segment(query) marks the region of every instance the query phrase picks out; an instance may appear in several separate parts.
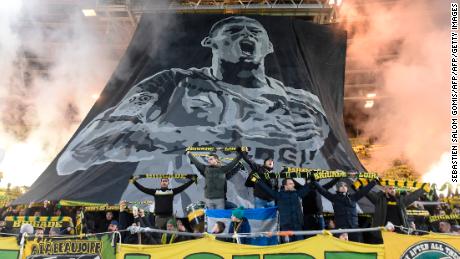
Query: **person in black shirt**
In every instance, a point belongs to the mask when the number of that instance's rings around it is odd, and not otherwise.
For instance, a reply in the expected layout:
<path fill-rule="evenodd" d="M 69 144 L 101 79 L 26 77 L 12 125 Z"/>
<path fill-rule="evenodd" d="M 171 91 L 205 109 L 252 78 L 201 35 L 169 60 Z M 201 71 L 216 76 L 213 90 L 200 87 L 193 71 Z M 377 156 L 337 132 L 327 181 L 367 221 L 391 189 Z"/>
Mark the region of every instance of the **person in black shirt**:
<path fill-rule="evenodd" d="M 311 190 L 308 184 L 306 184 L 297 190 L 295 187 L 295 184 L 292 178 L 287 178 L 283 179 L 282 183 L 283 187 L 279 191 L 275 191 L 264 183 L 256 173 L 251 179 L 258 186 L 265 192 L 277 201 L 278 209 L 279 213 L 280 229 L 282 231 L 298 231 L 302 230 L 302 225 L 303 218 L 301 206 L 300 199 L 307 195 Z M 303 236 L 292 236 L 289 241 L 294 241 L 303 239 Z"/>
<path fill-rule="evenodd" d="M 402 226 L 408 228 L 409 226 L 407 217 L 406 208 L 408 206 L 420 198 L 425 192 L 424 188 L 426 184 L 423 184 L 421 188 L 413 192 L 406 195 L 398 195 L 394 186 L 385 186 L 383 191 L 368 193 L 366 197 L 374 204 L 375 208 L 373 216 L 372 227 L 385 226 L 389 222 L 396 226 Z M 373 232 L 373 238 L 372 243 L 382 244 L 383 242 L 380 232 Z M 400 231 L 398 227 L 395 231 Z"/>
<path fill-rule="evenodd" d="M 100 233 L 107 232 L 108 228 L 111 223 L 115 218 L 113 212 L 111 211 L 107 211 L 105 214 L 104 218 L 101 218 L 96 221 L 96 229 L 97 233 Z"/>
<path fill-rule="evenodd" d="M 169 178 L 162 178 L 160 182 L 160 189 L 153 189 L 147 188 L 138 183 L 137 181 L 139 178 L 135 176 L 133 179 L 133 184 L 141 191 L 147 194 L 154 196 L 155 208 L 155 227 L 161 229 L 165 229 L 168 221 L 173 215 L 173 204 L 174 196 L 185 190 L 187 188 L 194 182 L 196 182 L 196 176 L 193 176 L 190 181 L 176 188 L 169 188 Z"/>
<path fill-rule="evenodd" d="M 264 175 L 268 173 L 273 173 L 274 162 L 273 158 L 269 158 L 265 159 L 262 166 L 256 163 L 248 157 L 247 152 L 238 149 L 243 159 L 250 167 L 252 171 L 249 175 L 245 183 L 245 186 L 254 188 L 253 192 L 254 198 L 254 208 L 261 208 L 274 207 L 275 203 L 274 199 L 268 194 L 258 185 L 251 181 L 252 177 L 257 173 L 260 177 L 263 182 L 274 191 L 278 191 L 278 179 L 270 179 Z"/>
<path fill-rule="evenodd" d="M 302 198 L 303 219 L 304 223 L 304 230 L 322 230 L 326 228 L 325 221 L 323 215 L 323 209 L 321 195 L 315 190 L 310 191 L 307 195 Z M 341 178 L 334 178 L 327 183 L 321 186 L 327 190 L 333 187 Z M 296 189 L 299 189 L 302 185 L 296 181 L 294 181 Z"/>
<path fill-rule="evenodd" d="M 337 228 L 346 229 L 357 228 L 359 227 L 358 220 L 357 206 L 357 202 L 363 197 L 375 186 L 377 182 L 376 180 L 371 181 L 367 186 L 363 187 L 354 193 L 348 193 L 348 183 L 344 180 L 340 180 L 336 185 L 336 193 L 334 194 L 325 189 L 312 177 L 311 179 L 314 185 L 318 192 L 331 202 L 333 205 L 335 223 Z M 349 239 L 356 242 L 362 242 L 362 237 L 361 233 L 349 233 Z"/>

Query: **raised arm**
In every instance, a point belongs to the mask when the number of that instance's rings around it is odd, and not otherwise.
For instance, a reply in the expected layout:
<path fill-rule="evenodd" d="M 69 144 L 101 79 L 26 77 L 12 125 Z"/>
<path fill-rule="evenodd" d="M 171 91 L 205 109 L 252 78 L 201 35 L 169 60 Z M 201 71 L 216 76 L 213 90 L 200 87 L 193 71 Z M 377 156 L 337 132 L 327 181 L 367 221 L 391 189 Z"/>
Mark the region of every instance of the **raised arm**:
<path fill-rule="evenodd" d="M 405 196 L 401 198 L 402 205 L 406 207 L 408 206 L 419 199 L 425 192 L 424 188 L 423 187 L 413 192 L 408 194 Z"/>
<path fill-rule="evenodd" d="M 366 195 L 367 198 L 374 204 L 376 204 L 378 201 L 378 195 L 379 195 L 381 191 L 377 192 L 368 192 Z"/>
<path fill-rule="evenodd" d="M 256 171 L 258 171 L 259 167 L 259 165 L 255 163 L 252 159 L 249 158 L 247 152 L 241 151 L 238 153 L 241 154 L 243 160 L 250 166 L 251 170 Z"/>
<path fill-rule="evenodd" d="M 183 191 L 195 182 L 194 181 L 193 179 L 190 179 L 189 182 L 186 183 L 178 187 L 172 189 L 174 195 L 175 195 Z"/>
<path fill-rule="evenodd" d="M 376 185 L 377 181 L 375 180 L 374 180 L 369 183 L 369 184 L 364 187 L 360 188 L 360 189 L 350 196 L 353 200 L 357 201 L 363 197 L 370 192 L 372 188 Z"/>
<path fill-rule="evenodd" d="M 258 180 L 255 184 L 259 186 L 265 193 L 273 198 L 273 199 L 278 200 L 279 198 L 279 194 L 278 192 L 273 190 L 269 187 L 262 181 Z"/>
<path fill-rule="evenodd" d="M 231 162 L 221 167 L 225 173 L 226 172 L 230 173 L 232 172 L 228 172 L 232 169 L 238 164 L 241 158 L 241 154 L 238 154 L 238 156 L 234 158 Z"/>
<path fill-rule="evenodd" d="M 255 187 L 255 183 L 252 181 L 251 180 L 255 173 L 253 172 L 251 173 L 250 173 L 245 182 L 245 186 L 248 187 L 253 187 L 251 188 Z"/>
<path fill-rule="evenodd" d="M 311 189 L 308 184 L 309 183 L 306 183 L 302 186 L 301 184 L 298 190 L 296 186 L 298 196 L 302 198 L 308 194 L 311 190 Z"/>
<path fill-rule="evenodd" d="M 317 181 L 314 181 L 313 183 L 318 192 L 327 199 L 332 202 L 336 202 L 334 201 L 336 200 L 335 195 L 334 195 L 327 190 L 322 187 Z"/>
<path fill-rule="evenodd" d="M 136 186 L 136 188 L 143 192 L 147 194 L 153 195 L 153 197 L 158 189 L 153 189 L 147 188 L 142 185 L 138 183 L 136 178 L 134 178 L 133 181 L 134 186 Z"/>
<path fill-rule="evenodd" d="M 321 186 L 325 189 L 328 190 L 334 186 L 340 179 L 341 178 L 333 178 L 332 180 L 327 183 Z"/>
<path fill-rule="evenodd" d="M 199 160 L 195 158 L 191 152 L 187 152 L 187 154 L 191 162 L 198 170 L 203 176 L 206 168 L 206 165 L 205 165 L 199 161 Z"/>
<path fill-rule="evenodd" d="M 292 179 L 293 182 L 296 190 L 299 190 L 304 186 L 298 182 L 294 179 Z"/>

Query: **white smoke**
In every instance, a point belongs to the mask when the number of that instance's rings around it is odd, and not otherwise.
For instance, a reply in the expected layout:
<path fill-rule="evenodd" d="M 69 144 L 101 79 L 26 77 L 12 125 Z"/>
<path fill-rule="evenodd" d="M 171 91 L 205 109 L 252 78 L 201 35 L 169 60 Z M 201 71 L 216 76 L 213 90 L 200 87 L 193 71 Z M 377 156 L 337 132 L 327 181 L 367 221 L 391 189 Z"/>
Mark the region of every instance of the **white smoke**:
<path fill-rule="evenodd" d="M 84 17 L 78 6 L 78 1 L 70 8 L 66 8 L 66 19 L 48 24 L 41 22 L 49 12 L 50 5 L 39 0 L 3 0 L 0 6 L 0 70 L 2 74 L 0 78 L 0 150 L 4 150 L 4 157 L 0 162 L 0 172 L 5 173 L 0 185 L 31 185 L 52 161 L 71 137 L 98 97 L 118 63 L 121 53 L 127 45 L 134 31 L 134 27 L 128 28 L 125 22 L 105 19 L 105 28 L 101 28 L 101 23 L 96 23 L 98 17 Z M 155 50 L 161 41 L 172 35 L 165 35 L 163 29 L 175 21 L 162 15 L 154 21 L 156 29 L 151 40 Z M 157 1 L 146 1 L 135 8 L 142 9 L 166 8 L 170 0 Z M 117 79 L 123 80 L 129 68 L 130 64 L 118 69 Z M 41 70 L 30 68 L 38 66 L 34 62 L 45 67 Z M 117 53 L 113 53 L 113 46 L 118 46 Z"/>
<path fill-rule="evenodd" d="M 39 13 L 46 6 L 18 1 L 19 0 L 3 1 L 0 7 L 0 69 L 2 73 L 0 80 L 0 148 L 4 150 L 4 159 L 0 161 L 0 172 L 5 173 L 1 184 L 11 183 L 15 185 L 29 185 L 39 176 L 65 144 L 95 101 L 93 96 L 98 95 L 106 83 L 116 64 L 116 60 L 111 57 L 110 49 L 107 44 L 103 44 L 104 35 L 92 28 L 79 11 L 69 14 L 68 21 L 60 26 L 50 28 L 39 22 L 34 14 Z M 43 70 L 31 69 L 37 65 L 30 65 L 30 60 L 49 67 Z"/>
<path fill-rule="evenodd" d="M 432 164 L 425 174 L 423 175 L 422 179 L 424 182 L 435 183 L 439 189 L 442 185 L 447 182 L 450 182 L 450 174 L 449 176 L 450 168 L 450 164 L 451 158 L 448 152 L 444 152 L 446 153 L 443 153 L 438 161 Z"/>
<path fill-rule="evenodd" d="M 383 144 L 385 148 L 374 152 L 368 169 L 379 171 L 389 167 L 394 159 L 407 158 L 412 166 L 421 174 L 428 170 L 449 148 L 449 122 L 450 118 L 449 107 L 449 31 L 450 3 L 445 1 L 409 0 L 393 1 L 380 3 L 354 4 L 359 1 L 344 1 L 341 12 L 346 27 L 353 35 L 348 48 L 348 53 L 360 67 L 381 71 L 377 83 L 383 87 L 378 90 L 378 96 L 388 96 L 388 99 L 380 101 L 378 106 L 373 108 L 371 119 L 362 126 L 365 136 L 377 136 L 379 144 Z M 390 53 L 398 54 L 386 60 L 381 58 Z M 352 20 L 356 22 L 345 23 Z"/>

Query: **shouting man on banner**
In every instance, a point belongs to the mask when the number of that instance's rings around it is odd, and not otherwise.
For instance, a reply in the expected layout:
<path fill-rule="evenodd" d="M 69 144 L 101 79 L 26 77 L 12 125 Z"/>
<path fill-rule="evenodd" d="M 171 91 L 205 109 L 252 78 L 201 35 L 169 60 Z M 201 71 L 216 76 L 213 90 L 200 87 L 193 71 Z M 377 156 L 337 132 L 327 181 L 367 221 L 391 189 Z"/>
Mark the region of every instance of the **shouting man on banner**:
<path fill-rule="evenodd" d="M 202 46 L 211 49 L 213 54 L 211 67 L 182 69 L 174 68 L 160 72 L 142 81 L 133 87 L 118 104 L 98 115 L 80 131 L 70 143 L 59 159 L 57 165 L 58 175 L 67 175 L 105 162 L 136 162 L 154 160 L 164 162 L 166 168 L 168 162 L 183 154 L 183 148 L 197 144 L 202 145 L 234 145 L 254 147 L 255 156 L 270 155 L 276 162 L 298 166 L 307 165 L 314 161 L 316 166 L 327 165 L 326 159 L 318 151 L 323 145 L 330 131 L 324 110 L 317 96 L 305 90 L 285 86 L 282 82 L 265 75 L 264 58 L 274 51 L 266 30 L 257 20 L 245 17 L 228 17 L 215 23 L 207 36 L 201 42 Z M 175 167 L 181 167 L 184 161 L 176 161 Z"/>
<path fill-rule="evenodd" d="M 183 152 L 187 146 L 252 146 L 251 154 L 255 159 L 271 156 L 275 165 L 286 165 L 305 167 L 329 168 L 328 161 L 320 151 L 331 130 L 326 120 L 326 114 L 317 96 L 305 90 L 286 86 L 280 81 L 265 74 L 265 57 L 275 51 L 264 27 L 257 20 L 241 16 L 234 16 L 217 21 L 200 44 L 204 47 L 212 50 L 212 63 L 210 67 L 181 69 L 175 68 L 165 70 L 145 79 L 130 89 L 116 105 L 99 114 L 76 134 L 58 159 L 56 168 L 58 175 L 68 175 L 110 162 L 138 162 L 134 175 L 143 173 L 151 167 L 160 172 L 192 170 Z M 249 194 L 242 194 L 238 189 L 244 180 L 234 176 L 234 184 L 229 184 L 229 200 L 247 200 L 246 206 L 250 204 Z M 203 198 L 203 193 L 186 193 L 191 196 L 188 200 L 199 200 Z M 134 193 L 130 187 L 123 196 Z M 200 180 L 197 188 L 204 188 L 204 183 Z M 342 148 L 339 143 L 336 148 Z"/>

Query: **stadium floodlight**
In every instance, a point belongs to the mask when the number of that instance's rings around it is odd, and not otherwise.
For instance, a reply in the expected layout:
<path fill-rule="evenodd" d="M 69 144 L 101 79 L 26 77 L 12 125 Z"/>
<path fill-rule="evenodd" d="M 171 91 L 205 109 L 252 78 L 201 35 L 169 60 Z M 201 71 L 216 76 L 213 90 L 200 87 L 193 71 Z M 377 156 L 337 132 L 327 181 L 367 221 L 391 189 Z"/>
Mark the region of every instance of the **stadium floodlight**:
<path fill-rule="evenodd" d="M 93 9 L 82 9 L 82 11 L 84 15 L 84 16 L 89 17 L 97 16 L 97 14 L 95 10 Z"/>

